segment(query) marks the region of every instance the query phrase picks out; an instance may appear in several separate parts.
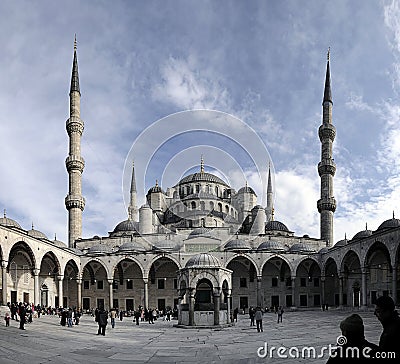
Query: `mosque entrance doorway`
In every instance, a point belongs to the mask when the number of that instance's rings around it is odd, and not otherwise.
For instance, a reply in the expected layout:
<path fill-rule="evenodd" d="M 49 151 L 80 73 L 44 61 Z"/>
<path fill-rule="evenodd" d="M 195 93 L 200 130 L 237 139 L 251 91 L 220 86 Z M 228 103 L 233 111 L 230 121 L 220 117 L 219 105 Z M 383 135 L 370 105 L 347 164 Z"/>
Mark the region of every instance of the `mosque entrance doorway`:
<path fill-rule="evenodd" d="M 360 305 L 360 286 L 358 282 L 355 282 L 353 286 L 353 306 L 355 307 L 359 307 Z"/>
<path fill-rule="evenodd" d="M 246 314 L 246 308 L 248 308 L 248 297 L 246 296 L 244 297 L 240 297 L 240 309 L 242 309 Z"/>
<path fill-rule="evenodd" d="M 164 311 L 166 307 L 165 299 L 158 299 L 158 310 L 160 311 Z"/>
<path fill-rule="evenodd" d="M 48 289 L 47 285 L 43 284 L 41 288 L 41 305 L 47 307 L 48 305 Z"/>
<path fill-rule="evenodd" d="M 23 301 L 24 303 L 28 303 L 30 302 L 29 297 L 29 293 L 25 292 L 23 294 Z"/>
<path fill-rule="evenodd" d="M 279 297 L 278 295 L 274 295 L 272 296 L 271 297 L 271 306 L 274 307 L 276 306 L 277 307 L 281 306 L 280 305 L 279 301 Z"/>
<path fill-rule="evenodd" d="M 11 291 L 11 303 L 17 303 L 17 291 Z"/>
<path fill-rule="evenodd" d="M 97 308 L 101 310 L 104 310 L 104 299 L 97 299 Z"/>
<path fill-rule="evenodd" d="M 126 299 L 126 311 L 134 311 L 134 299 Z"/>

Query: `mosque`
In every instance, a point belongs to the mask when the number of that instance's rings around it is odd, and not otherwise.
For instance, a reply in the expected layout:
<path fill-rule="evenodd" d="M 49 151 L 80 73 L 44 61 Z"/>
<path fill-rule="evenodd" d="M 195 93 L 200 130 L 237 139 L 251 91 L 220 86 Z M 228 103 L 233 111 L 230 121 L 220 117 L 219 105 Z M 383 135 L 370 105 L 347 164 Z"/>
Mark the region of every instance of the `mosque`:
<path fill-rule="evenodd" d="M 75 42 L 70 92 L 70 116 L 65 124 L 69 139 L 69 153 L 65 162 L 69 177 L 69 190 L 64 203 L 68 212 L 68 244 L 50 239 L 37 229 L 24 230 L 18 222 L 4 215 L 0 220 L 0 257 L 2 273 L 0 277 L 0 303 L 21 301 L 55 307 L 78 307 L 87 310 L 97 307 L 133 310 L 140 305 L 146 308 L 180 307 L 181 311 L 180 322 L 192 325 L 227 323 L 231 308 L 245 310 L 251 306 L 271 307 L 280 305 L 294 309 L 318 307 L 324 304 L 334 307 L 371 307 L 380 295 L 390 295 L 399 304 L 400 220 L 393 217 L 385 221 L 375 230 L 364 229 L 350 239 L 333 242 L 333 228 L 336 203 L 333 193 L 333 183 L 336 167 L 333 158 L 333 146 L 336 130 L 332 122 L 332 99 L 330 73 L 330 61 L 328 55 L 322 105 L 323 109 L 322 123 L 318 131 L 321 147 L 321 159 L 317 167 L 320 178 L 321 194 L 316 206 L 320 214 L 320 237 L 298 236 L 283 223 L 274 219 L 273 198 L 274 193 L 269 172 L 266 207 L 259 205 L 255 191 L 247 184 L 236 191 L 221 178 L 205 170 L 203 158 L 197 172 L 187 175 L 165 190 L 157 184 L 148 190 L 145 204 L 138 209 L 135 170 L 132 164 L 130 199 L 127 219 L 117 224 L 107 236 L 82 237 L 82 214 L 86 202 L 80 189 L 85 162 L 81 155 L 81 137 L 85 128 L 80 116 L 80 91 L 76 43 Z"/>

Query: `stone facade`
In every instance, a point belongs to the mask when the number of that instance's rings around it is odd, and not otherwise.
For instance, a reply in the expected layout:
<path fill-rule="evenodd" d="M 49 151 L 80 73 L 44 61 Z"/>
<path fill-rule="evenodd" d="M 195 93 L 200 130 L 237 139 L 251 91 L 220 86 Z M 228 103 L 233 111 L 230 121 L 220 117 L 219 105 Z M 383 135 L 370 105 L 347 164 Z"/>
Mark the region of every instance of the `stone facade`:
<path fill-rule="evenodd" d="M 382 223 L 375 231 L 362 230 L 351 239 L 339 241 L 333 247 L 333 214 L 337 205 L 333 195 L 333 179 L 336 168 L 332 158 L 332 148 L 335 132 L 332 122 L 332 105 L 328 59 L 323 106 L 323 122 L 319 130 L 322 152 L 318 169 L 321 180 L 321 198 L 317 204 L 321 217 L 321 237 L 297 236 L 281 222 L 274 220 L 273 187 L 269 175 L 266 208 L 257 204 L 257 196 L 248 184 L 237 191 L 218 177 L 205 171 L 202 159 L 199 172 L 186 176 L 165 191 L 157 183 L 147 193 L 145 204 L 137 210 L 135 176 L 133 167 L 129 214 L 127 220 L 120 222 L 108 235 L 82 239 L 82 212 L 85 202 L 81 194 L 81 177 L 85 163 L 80 154 L 80 140 L 83 130 L 83 123 L 80 118 L 80 94 L 76 51 L 75 47 L 70 97 L 71 113 L 66 125 L 70 141 L 70 151 L 66 164 L 69 175 L 69 192 L 65 201 L 69 214 L 69 245 L 50 239 L 36 229 L 25 230 L 15 221 L 5 216 L 0 219 L 1 302 L 27 301 L 50 306 L 75 306 L 87 309 L 103 306 L 132 310 L 139 305 L 150 308 L 183 305 L 194 299 L 191 304 L 214 304 L 214 313 L 220 311 L 220 322 L 227 320 L 224 307 L 245 309 L 251 306 L 317 307 L 323 304 L 331 306 L 372 306 L 379 295 L 391 295 L 398 304 L 400 241 L 400 221 L 394 217 Z M 202 253 L 208 253 L 216 263 L 197 287 L 182 287 L 179 272 L 185 272 L 186 264 Z M 232 272 L 226 287 L 221 286 L 213 271 Z M 218 318 L 216 314 L 197 318 L 208 323 Z M 182 316 L 183 321 L 190 319 Z"/>

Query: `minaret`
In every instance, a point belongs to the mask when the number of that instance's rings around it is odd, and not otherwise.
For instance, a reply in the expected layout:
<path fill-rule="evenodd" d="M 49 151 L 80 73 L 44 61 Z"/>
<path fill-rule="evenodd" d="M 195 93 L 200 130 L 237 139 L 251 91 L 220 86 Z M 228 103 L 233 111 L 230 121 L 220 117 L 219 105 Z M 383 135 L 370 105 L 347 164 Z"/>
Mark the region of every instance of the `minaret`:
<path fill-rule="evenodd" d="M 268 222 L 272 220 L 273 206 L 273 194 L 271 176 L 270 165 L 269 163 L 268 174 L 267 194 L 267 206 L 265 210 L 266 216 L 266 222 Z"/>
<path fill-rule="evenodd" d="M 75 35 L 74 48 L 74 53 L 70 91 L 69 95 L 70 99 L 70 116 L 66 123 L 66 127 L 69 137 L 69 154 L 66 160 L 66 168 L 69 175 L 69 192 L 65 199 L 65 206 L 69 213 L 68 230 L 68 247 L 75 247 L 75 240 L 81 238 L 82 234 L 82 212 L 85 206 L 85 200 L 82 195 L 81 186 L 81 182 L 84 165 L 84 160 L 81 156 L 81 138 L 84 128 L 84 124 L 80 117 L 80 94 L 77 54 L 76 36 Z"/>
<path fill-rule="evenodd" d="M 138 217 L 137 200 L 137 194 L 136 185 L 135 174 L 134 161 L 132 164 L 132 175 L 131 179 L 130 196 L 130 203 L 128 209 L 129 219 L 133 221 L 137 222 Z"/>
<path fill-rule="evenodd" d="M 330 78 L 330 52 L 328 49 L 326 76 L 323 103 L 323 117 L 322 124 L 319 129 L 319 136 L 321 143 L 321 161 L 318 165 L 318 172 L 321 179 L 321 193 L 320 198 L 317 203 L 318 210 L 320 214 L 320 238 L 326 241 L 328 246 L 332 246 L 333 242 L 333 217 L 336 207 L 336 202 L 333 196 L 333 179 L 336 170 L 336 166 L 332 158 L 332 145 L 336 134 L 336 130 L 332 123 L 332 108 L 333 104 L 332 100 Z"/>

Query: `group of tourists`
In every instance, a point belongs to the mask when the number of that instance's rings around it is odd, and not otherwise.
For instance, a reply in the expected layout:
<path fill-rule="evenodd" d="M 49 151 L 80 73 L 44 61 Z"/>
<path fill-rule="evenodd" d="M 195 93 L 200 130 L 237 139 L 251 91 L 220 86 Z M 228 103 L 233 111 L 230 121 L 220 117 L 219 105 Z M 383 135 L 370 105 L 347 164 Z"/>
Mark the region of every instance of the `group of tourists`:
<path fill-rule="evenodd" d="M 40 318 L 40 313 L 36 310 L 40 307 L 36 307 L 32 304 L 24 303 L 20 302 L 19 304 L 15 303 L 7 303 L 8 309 L 9 307 L 10 313 L 6 312 L 4 318 L 6 326 L 10 326 L 10 320 L 14 320 L 19 322 L 19 329 L 25 330 L 25 323 L 33 323 L 33 317 L 35 310 Z"/>
<path fill-rule="evenodd" d="M 255 308 L 251 306 L 249 309 L 250 325 L 251 326 L 256 326 L 258 332 L 263 332 L 263 328 L 262 324 L 263 316 L 264 312 L 268 312 L 271 310 L 267 310 L 263 311 L 259 306 L 255 307 Z M 277 323 L 282 323 L 284 310 L 282 306 L 278 306 L 280 307 L 275 307 L 273 310 L 277 316 Z"/>
<path fill-rule="evenodd" d="M 73 327 L 75 325 L 79 325 L 80 319 L 82 312 L 74 307 L 74 308 L 68 307 L 70 308 L 60 308 L 59 311 L 60 322 L 61 326 Z"/>

